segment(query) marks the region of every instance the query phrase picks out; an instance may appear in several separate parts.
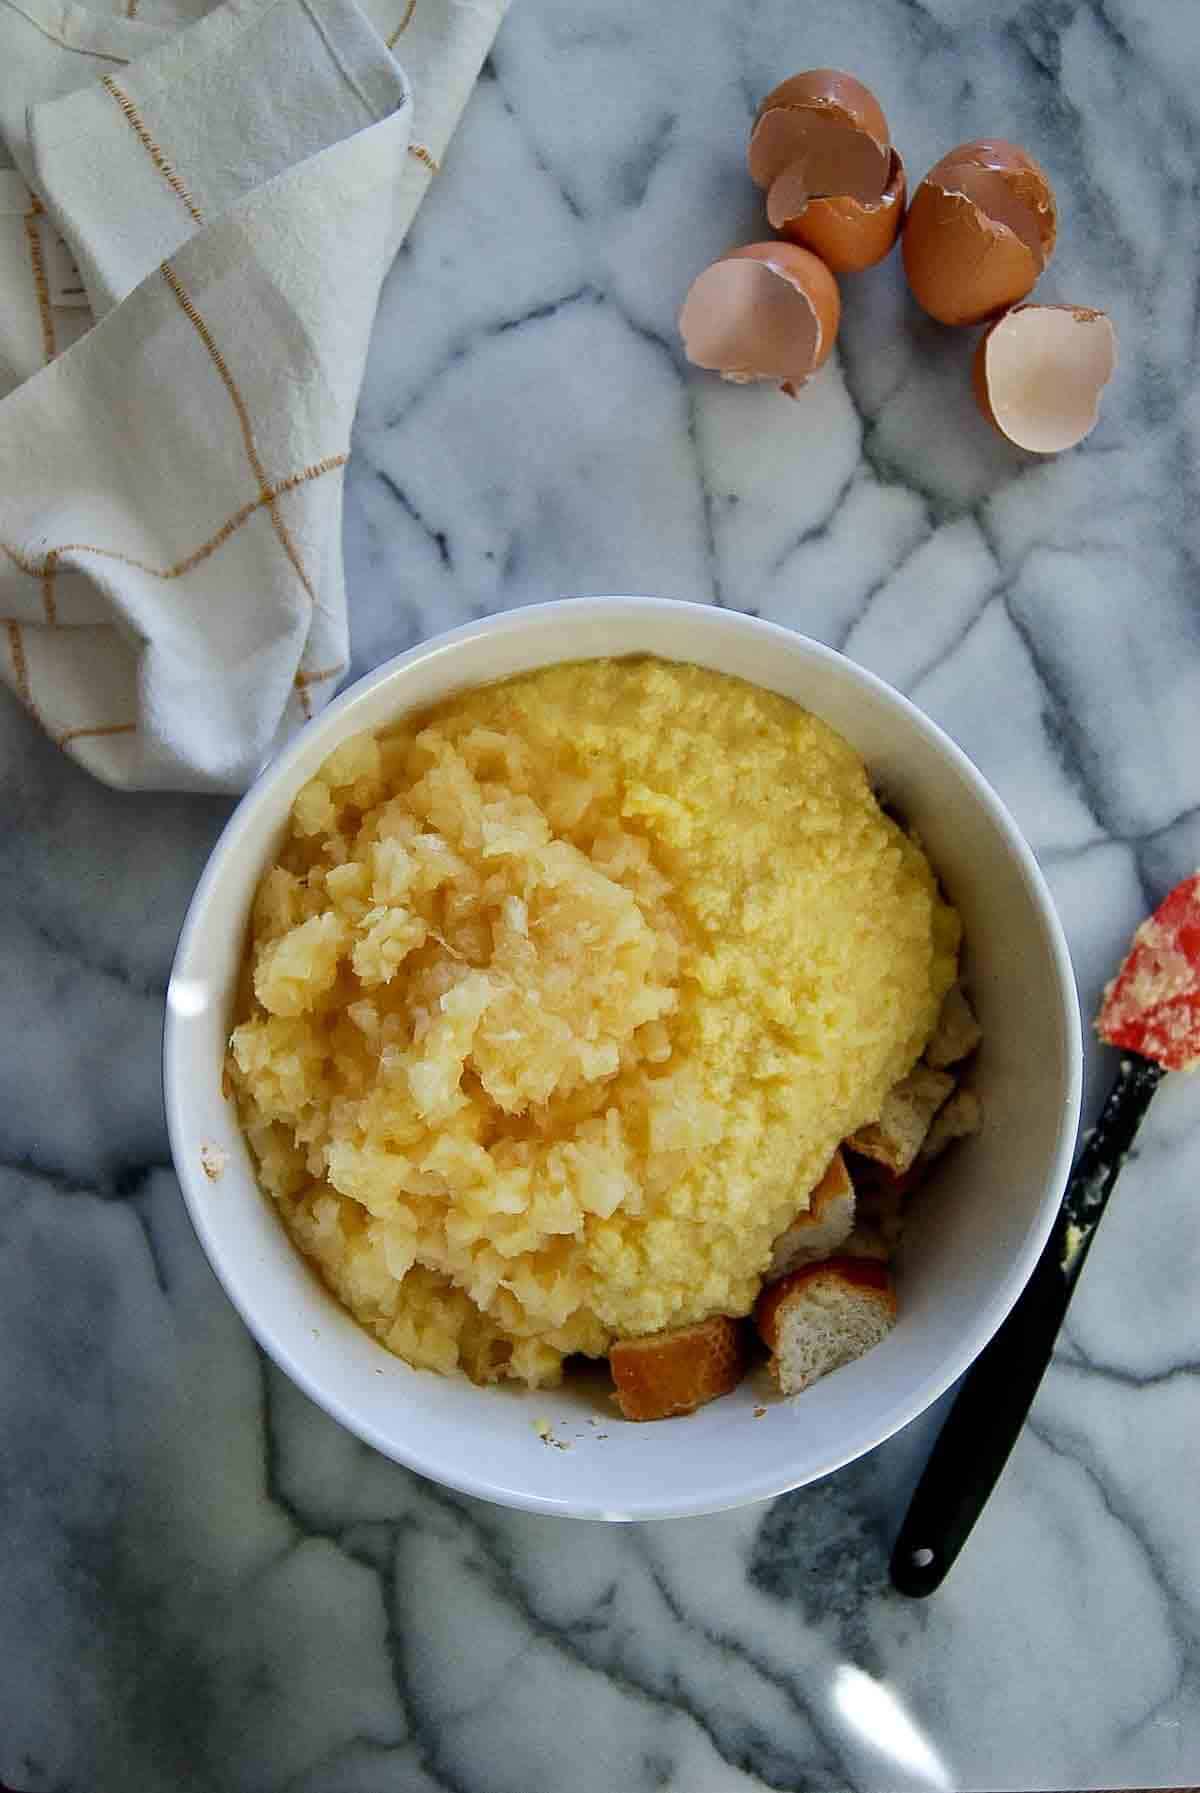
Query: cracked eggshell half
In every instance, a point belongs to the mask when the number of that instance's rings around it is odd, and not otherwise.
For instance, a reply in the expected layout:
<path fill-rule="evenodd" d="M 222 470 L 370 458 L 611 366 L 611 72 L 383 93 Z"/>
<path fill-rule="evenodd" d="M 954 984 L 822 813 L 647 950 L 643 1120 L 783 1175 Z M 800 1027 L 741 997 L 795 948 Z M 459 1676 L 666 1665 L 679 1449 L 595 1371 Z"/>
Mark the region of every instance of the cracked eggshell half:
<path fill-rule="evenodd" d="M 886 119 L 874 95 L 857 79 L 841 71 L 820 68 L 793 76 L 769 93 L 758 109 L 749 144 L 748 165 L 752 179 L 768 194 L 768 215 L 774 229 L 797 218 L 817 200 L 851 201 L 858 208 L 877 208 L 894 177 L 897 158 L 893 156 Z M 871 265 L 856 258 L 852 266 Z"/>
<path fill-rule="evenodd" d="M 825 362 L 833 348 L 840 319 L 840 297 L 835 279 L 821 259 L 804 248 L 787 242 L 765 242 L 738 248 L 705 269 L 691 285 L 680 313 L 679 326 L 688 360 L 733 382 L 778 381 L 790 397 Z"/>
<path fill-rule="evenodd" d="M 886 177 L 891 140 L 887 121 L 874 94 L 855 77 L 835 69 L 814 69 L 792 76 L 773 89 L 759 105 L 751 135 L 748 154 L 749 171 L 756 184 L 766 190 L 783 169 L 804 156 L 811 136 L 819 146 L 830 141 L 832 132 L 844 132 L 848 138 L 866 140 L 852 145 L 852 153 L 861 158 L 864 167 L 877 173 L 879 192 Z"/>
<path fill-rule="evenodd" d="M 1073 447 L 1088 435 L 1097 421 L 1101 394 L 1115 370 L 1117 359 L 1116 332 L 1107 314 L 1090 308 L 1031 304 L 1019 306 L 997 321 L 980 340 L 973 360 L 973 382 L 978 403 L 987 419 L 1016 446 L 1037 454 L 1054 454 Z"/>
<path fill-rule="evenodd" d="M 782 236 L 815 252 L 834 273 L 858 272 L 877 264 L 889 254 L 900 232 L 904 214 L 906 188 L 904 168 L 898 153 L 892 150 L 887 184 L 878 200 L 867 204 L 849 195 L 824 198 L 808 198 L 791 170 L 785 170 L 770 187 L 767 209 L 769 222 Z"/>
<path fill-rule="evenodd" d="M 1057 215 L 1053 192 L 1043 170 L 1024 150 L 1001 139 L 980 139 L 956 147 L 932 168 L 916 190 L 904 224 L 902 251 L 907 278 L 917 302 L 938 321 L 952 325 L 979 323 L 999 315 L 1028 295 L 1050 258 L 1056 241 Z"/>

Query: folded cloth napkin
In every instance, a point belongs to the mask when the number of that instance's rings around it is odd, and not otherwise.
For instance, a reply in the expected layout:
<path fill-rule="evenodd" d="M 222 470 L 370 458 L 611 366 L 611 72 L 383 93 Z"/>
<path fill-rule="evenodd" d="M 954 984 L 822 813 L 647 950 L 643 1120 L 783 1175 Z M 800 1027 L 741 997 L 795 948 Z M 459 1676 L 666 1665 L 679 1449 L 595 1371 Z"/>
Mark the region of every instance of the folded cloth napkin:
<path fill-rule="evenodd" d="M 0 674 L 58 743 L 107 783 L 129 787 L 241 790 L 288 734 L 331 696 L 349 661 L 341 550 L 342 475 L 380 284 L 442 155 L 508 0 L 368 0 L 369 13 L 350 0 L 229 0 L 197 20 L 190 14 L 105 16 L 65 0 L 0 0 L 0 317 Z"/>

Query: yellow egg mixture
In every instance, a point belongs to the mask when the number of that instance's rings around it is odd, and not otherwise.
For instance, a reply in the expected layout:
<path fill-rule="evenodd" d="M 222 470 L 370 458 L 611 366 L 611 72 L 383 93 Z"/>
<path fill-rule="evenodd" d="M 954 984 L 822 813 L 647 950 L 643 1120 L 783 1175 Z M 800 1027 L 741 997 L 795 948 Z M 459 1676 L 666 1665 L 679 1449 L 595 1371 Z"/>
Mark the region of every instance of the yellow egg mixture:
<path fill-rule="evenodd" d="M 959 928 L 919 847 L 879 810 L 859 756 L 832 730 L 790 702 L 709 670 L 646 659 L 563 664 L 456 698 L 395 733 L 346 741 L 298 796 L 283 849 L 258 891 L 230 1072 L 260 1174 L 295 1240 L 357 1319 L 411 1364 L 544 1386 L 557 1380 L 567 1353 L 603 1354 L 613 1339 L 751 1308 L 775 1238 L 803 1207 L 840 1140 L 878 1116 L 885 1094 L 921 1054 L 956 969 Z"/>

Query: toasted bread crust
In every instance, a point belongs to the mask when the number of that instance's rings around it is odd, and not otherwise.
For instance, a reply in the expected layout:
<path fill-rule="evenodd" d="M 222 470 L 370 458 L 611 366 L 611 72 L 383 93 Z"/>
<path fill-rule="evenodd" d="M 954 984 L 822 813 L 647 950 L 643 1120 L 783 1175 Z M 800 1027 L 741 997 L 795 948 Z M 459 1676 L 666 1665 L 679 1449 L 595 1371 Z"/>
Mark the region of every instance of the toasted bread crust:
<path fill-rule="evenodd" d="M 686 1414 L 735 1388 L 748 1366 L 749 1341 L 745 1323 L 725 1316 L 715 1316 L 692 1325 L 614 1344 L 608 1356 L 616 1388 L 617 1401 L 624 1418 L 634 1421 L 648 1421 Z"/>
<path fill-rule="evenodd" d="M 837 1249 L 853 1227 L 855 1215 L 855 1187 L 842 1154 L 839 1149 L 834 1154 L 821 1179 L 810 1193 L 808 1206 L 798 1214 L 775 1242 L 767 1277 L 773 1279 L 785 1274 L 805 1259 L 825 1256 Z M 840 1216 L 840 1225 L 835 1231 L 835 1216 Z"/>
<path fill-rule="evenodd" d="M 853 1151 L 877 1161 L 899 1176 L 908 1171 L 914 1162 L 938 1110 L 954 1091 L 955 1079 L 947 1073 L 919 1064 L 886 1096 L 879 1121 L 857 1130 L 845 1143 Z"/>
<path fill-rule="evenodd" d="M 882 1162 L 851 1152 L 848 1161 L 849 1172 L 855 1191 L 857 1203 L 869 1213 L 872 1203 L 880 1199 L 907 1198 L 920 1188 L 929 1173 L 928 1161 L 919 1157 L 907 1171 L 898 1175 Z"/>
<path fill-rule="evenodd" d="M 811 1193 L 811 1210 L 815 1213 L 851 1190 L 852 1186 L 844 1157 L 839 1148 L 834 1153 L 821 1179 Z"/>
<path fill-rule="evenodd" d="M 781 1316 L 786 1309 L 816 1278 L 835 1277 L 846 1288 L 866 1292 L 869 1297 L 882 1303 L 891 1317 L 896 1313 L 896 1298 L 893 1280 L 887 1264 L 875 1258 L 840 1255 L 799 1267 L 764 1290 L 755 1306 L 754 1321 L 763 1341 L 772 1352 L 777 1351 Z"/>

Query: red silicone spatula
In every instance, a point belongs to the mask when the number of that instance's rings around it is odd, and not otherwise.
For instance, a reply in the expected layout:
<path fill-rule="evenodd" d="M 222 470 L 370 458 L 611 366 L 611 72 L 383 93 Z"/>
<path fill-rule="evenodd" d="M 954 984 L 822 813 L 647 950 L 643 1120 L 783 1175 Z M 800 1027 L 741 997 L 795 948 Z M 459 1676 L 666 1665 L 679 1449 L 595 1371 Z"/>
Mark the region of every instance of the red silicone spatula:
<path fill-rule="evenodd" d="M 1097 1225 L 1162 1074 L 1200 1066 L 1200 872 L 1177 886 L 1138 931 L 1119 973 L 1107 989 L 1097 1023 L 1099 1037 L 1123 1052 L 1115 1084 L 1074 1168 L 1050 1240 L 1017 1303 L 966 1376 L 910 1504 L 892 1556 L 891 1577 L 899 1591 L 919 1598 L 939 1586 L 966 1540 L 1008 1458 L 1041 1381 Z"/>

